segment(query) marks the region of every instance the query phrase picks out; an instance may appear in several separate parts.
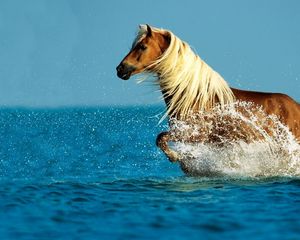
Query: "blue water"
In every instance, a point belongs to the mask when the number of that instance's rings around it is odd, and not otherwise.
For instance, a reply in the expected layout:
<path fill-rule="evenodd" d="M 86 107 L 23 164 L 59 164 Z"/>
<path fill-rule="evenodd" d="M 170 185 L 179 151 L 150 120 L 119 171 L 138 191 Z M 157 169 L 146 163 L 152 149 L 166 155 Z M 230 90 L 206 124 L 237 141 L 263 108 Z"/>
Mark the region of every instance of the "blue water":
<path fill-rule="evenodd" d="M 191 239 L 300 239 L 300 179 L 279 177 L 260 179 L 201 178 L 184 176 L 178 165 L 169 163 L 162 153 L 155 147 L 155 138 L 158 133 L 166 128 L 166 124 L 157 125 L 158 120 L 155 116 L 160 110 L 156 108 L 136 108 L 67 109 L 51 110 L 1 109 L 0 114 L 0 239 Z"/>

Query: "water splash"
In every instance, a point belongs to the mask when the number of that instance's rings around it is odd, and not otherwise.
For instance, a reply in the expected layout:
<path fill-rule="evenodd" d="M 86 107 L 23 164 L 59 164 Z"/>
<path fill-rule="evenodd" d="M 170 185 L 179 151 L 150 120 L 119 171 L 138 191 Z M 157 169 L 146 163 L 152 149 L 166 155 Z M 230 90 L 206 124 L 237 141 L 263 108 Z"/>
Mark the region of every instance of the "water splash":
<path fill-rule="evenodd" d="M 198 114 L 193 114 L 187 121 L 181 121 L 174 119 L 171 120 L 171 133 L 178 139 L 183 141 L 174 143 L 174 148 L 182 157 L 180 164 L 184 172 L 190 175 L 197 176 L 258 177 L 289 176 L 300 176 L 300 146 L 292 134 L 285 125 L 280 122 L 276 116 L 272 115 L 266 115 L 261 108 L 255 106 L 254 104 L 242 102 L 237 102 L 224 108 L 218 106 L 210 112 L 201 112 Z"/>

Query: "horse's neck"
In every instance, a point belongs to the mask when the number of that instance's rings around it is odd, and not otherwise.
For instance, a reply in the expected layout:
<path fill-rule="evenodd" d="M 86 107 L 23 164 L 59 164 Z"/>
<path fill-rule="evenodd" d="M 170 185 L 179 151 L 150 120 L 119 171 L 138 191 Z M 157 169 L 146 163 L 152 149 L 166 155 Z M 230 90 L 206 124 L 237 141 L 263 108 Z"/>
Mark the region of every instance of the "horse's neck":
<path fill-rule="evenodd" d="M 172 102 L 173 95 L 169 95 L 165 94 L 167 93 L 166 89 L 165 91 L 161 85 L 160 88 L 160 89 L 162 93 L 165 103 L 167 107 L 169 106 L 170 102 Z M 196 103 L 194 104 L 195 108 L 190 110 L 193 111 L 199 111 L 199 108 L 196 107 L 200 105 L 199 103 Z M 218 102 L 219 104 L 219 101 L 217 97 L 215 100 L 216 105 Z M 159 79 L 160 81 L 160 77 L 159 75 Z M 174 117 L 173 115 L 172 117 Z"/>
<path fill-rule="evenodd" d="M 172 100 L 172 96 L 167 96 L 166 93 L 166 89 L 165 91 L 162 87 L 161 90 L 166 106 L 168 106 L 171 100 Z"/>
<path fill-rule="evenodd" d="M 166 106 L 168 107 L 170 102 L 172 101 L 172 95 L 167 95 L 167 91 L 160 85 L 160 89 L 162 93 Z M 159 84 L 161 81 L 160 81 L 161 79 L 160 74 L 158 73 L 157 72 Z"/>

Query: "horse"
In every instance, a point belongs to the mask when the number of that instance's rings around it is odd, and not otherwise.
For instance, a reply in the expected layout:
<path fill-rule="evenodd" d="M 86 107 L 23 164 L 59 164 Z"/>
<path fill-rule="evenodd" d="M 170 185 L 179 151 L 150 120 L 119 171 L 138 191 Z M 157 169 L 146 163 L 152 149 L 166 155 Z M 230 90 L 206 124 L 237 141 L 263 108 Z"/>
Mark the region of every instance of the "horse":
<path fill-rule="evenodd" d="M 220 119 L 214 114 L 210 119 L 206 117 L 201 118 L 202 113 L 207 113 L 219 106 L 222 110 L 227 106 L 236 102 L 241 102 L 250 103 L 250 113 L 242 107 L 238 106 L 238 111 L 242 113 L 245 117 L 252 115 L 259 119 L 266 118 L 264 130 L 272 136 L 272 131 L 269 130 L 273 123 L 274 118 L 267 116 L 274 116 L 285 126 L 289 129 L 298 143 L 300 143 L 300 104 L 286 94 L 248 91 L 230 87 L 225 80 L 196 54 L 194 52 L 188 44 L 180 39 L 169 30 L 161 29 L 146 25 L 140 25 L 137 35 L 133 42 L 131 49 L 116 68 L 118 77 L 124 80 L 128 80 L 131 76 L 141 73 L 149 73 L 155 75 L 159 86 L 163 95 L 167 110 L 163 118 L 169 117 L 169 123 L 172 127 L 172 119 L 180 120 L 189 123 L 197 124 L 201 125 L 205 121 L 210 121 L 214 123 L 214 134 L 209 134 L 208 131 L 199 131 L 202 133 L 194 136 L 185 137 L 179 134 L 175 134 L 168 131 L 158 134 L 156 141 L 157 146 L 162 150 L 171 162 L 179 161 L 181 157 L 179 153 L 169 147 L 169 142 L 185 141 L 190 142 L 221 142 L 219 138 L 226 138 L 237 141 L 242 140 L 247 142 L 253 140 L 255 135 L 256 140 L 260 138 L 259 134 L 248 125 L 239 121 L 236 122 L 231 119 Z M 240 132 L 238 133 L 232 129 L 239 125 Z M 224 127 L 215 127 L 220 125 Z"/>

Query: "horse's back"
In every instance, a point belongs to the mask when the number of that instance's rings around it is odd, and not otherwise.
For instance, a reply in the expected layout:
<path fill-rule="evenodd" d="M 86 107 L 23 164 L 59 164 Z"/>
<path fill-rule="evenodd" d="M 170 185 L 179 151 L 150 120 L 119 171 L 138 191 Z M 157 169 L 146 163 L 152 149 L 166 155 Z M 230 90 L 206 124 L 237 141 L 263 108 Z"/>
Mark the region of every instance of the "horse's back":
<path fill-rule="evenodd" d="M 300 104 L 287 95 L 280 93 L 269 93 L 249 91 L 242 90 L 236 89 L 232 89 L 233 92 L 237 100 L 243 101 L 252 102 L 263 107 L 264 111 L 268 114 L 274 114 L 278 117 L 281 122 L 288 126 L 291 131 L 300 142 Z"/>

